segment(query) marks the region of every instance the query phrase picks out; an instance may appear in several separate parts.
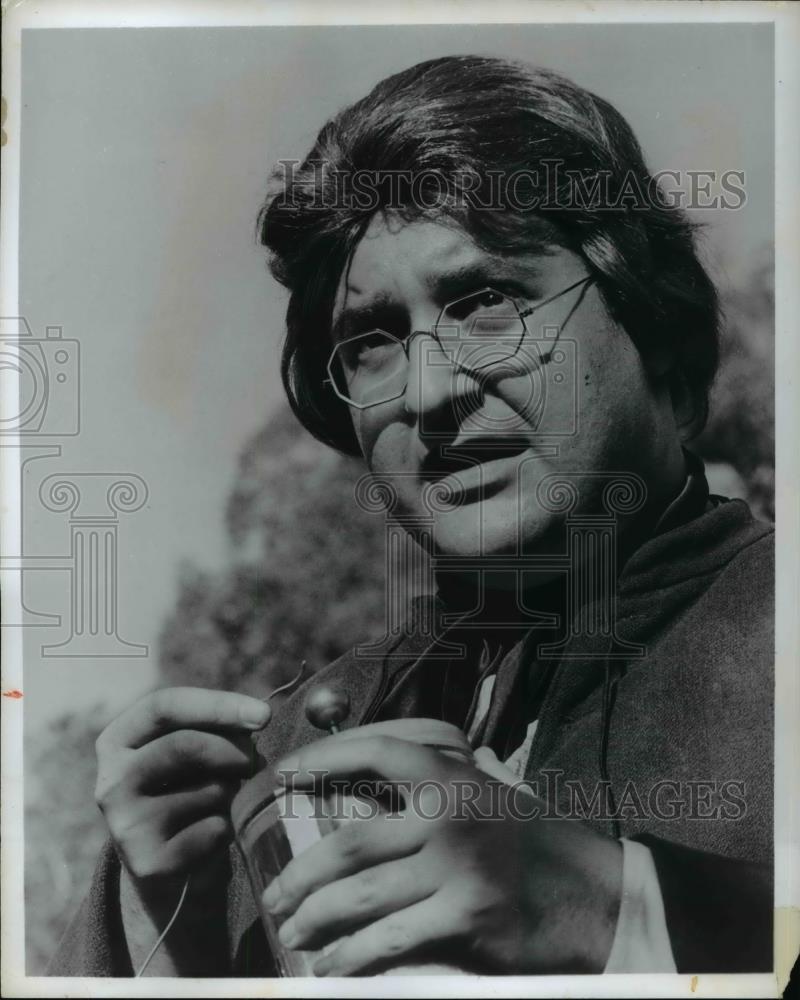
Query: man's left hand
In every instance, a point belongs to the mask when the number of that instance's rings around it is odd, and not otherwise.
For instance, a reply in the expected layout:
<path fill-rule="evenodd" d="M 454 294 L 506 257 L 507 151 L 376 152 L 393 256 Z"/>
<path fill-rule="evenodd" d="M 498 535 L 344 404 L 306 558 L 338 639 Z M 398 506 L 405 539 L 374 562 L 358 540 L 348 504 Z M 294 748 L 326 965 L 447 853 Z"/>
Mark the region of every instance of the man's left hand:
<path fill-rule="evenodd" d="M 337 946 L 316 962 L 315 975 L 348 976 L 398 966 L 420 955 L 479 973 L 514 974 L 602 971 L 611 949 L 620 901 L 622 877 L 622 845 L 575 820 L 546 818 L 547 805 L 527 790 L 503 783 L 480 770 L 426 747 L 391 737 L 340 739 L 334 736 L 317 742 L 281 762 L 277 769 L 294 791 L 317 789 L 320 773 L 333 780 L 369 778 L 398 783 L 406 798 L 403 811 L 348 822 L 292 860 L 266 890 L 263 902 L 274 915 L 285 918 L 279 936 L 287 948 L 317 949 L 343 938 Z"/>

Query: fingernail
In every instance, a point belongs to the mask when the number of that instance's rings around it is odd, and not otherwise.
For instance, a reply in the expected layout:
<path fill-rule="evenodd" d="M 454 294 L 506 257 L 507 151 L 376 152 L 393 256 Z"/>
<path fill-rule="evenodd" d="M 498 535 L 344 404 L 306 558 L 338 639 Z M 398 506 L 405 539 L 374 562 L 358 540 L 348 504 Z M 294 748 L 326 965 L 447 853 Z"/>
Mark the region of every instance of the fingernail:
<path fill-rule="evenodd" d="M 267 723 L 271 716 L 271 711 L 270 706 L 266 703 L 254 699 L 243 706 L 241 714 L 242 723 L 250 728 L 257 729 L 263 728 Z"/>
<path fill-rule="evenodd" d="M 274 878 L 262 895 L 263 902 L 267 909 L 271 911 L 279 903 L 281 896 L 281 889 L 277 878 Z"/>
<path fill-rule="evenodd" d="M 323 977 L 328 974 L 332 967 L 332 959 L 328 956 L 322 956 L 313 966 L 313 974 L 317 977 Z"/>
<path fill-rule="evenodd" d="M 278 934 L 280 940 L 283 945 L 288 948 L 293 948 L 299 939 L 299 936 L 293 918 L 289 918 L 280 928 Z"/>

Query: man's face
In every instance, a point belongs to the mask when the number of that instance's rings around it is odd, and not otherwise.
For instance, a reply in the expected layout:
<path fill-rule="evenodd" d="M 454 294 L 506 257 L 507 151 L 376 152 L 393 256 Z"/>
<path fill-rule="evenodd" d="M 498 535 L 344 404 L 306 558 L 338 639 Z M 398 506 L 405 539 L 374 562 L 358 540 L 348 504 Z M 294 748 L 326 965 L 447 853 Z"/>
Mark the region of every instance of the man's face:
<path fill-rule="evenodd" d="M 580 284 L 526 318 L 527 333 L 514 360 L 472 374 L 451 364 L 446 331 L 441 352 L 429 334 L 444 305 L 490 287 L 511 297 L 524 309 L 550 298 L 589 275 L 583 259 L 553 243 L 530 254 L 497 257 L 478 247 L 467 233 L 454 223 L 424 220 L 407 223 L 388 215 L 374 217 L 340 282 L 333 318 L 338 340 L 378 327 L 402 340 L 421 330 L 409 343 L 408 384 L 402 397 L 361 410 L 350 408 L 356 433 L 370 471 L 391 482 L 398 496 L 396 514 L 431 516 L 426 490 L 438 486 L 433 512 L 436 547 L 440 552 L 465 556 L 545 551 L 559 547 L 564 514 L 546 511 L 536 498 L 536 487 L 542 477 L 554 473 L 636 472 L 653 491 L 664 477 L 665 452 L 674 448 L 677 433 L 667 392 L 655 387 L 626 332 L 612 320 L 594 283 Z M 601 511 L 599 496 L 604 483 L 595 475 L 572 480 L 579 486 L 578 512 Z M 447 447 L 459 448 L 458 458 L 447 453 Z"/>

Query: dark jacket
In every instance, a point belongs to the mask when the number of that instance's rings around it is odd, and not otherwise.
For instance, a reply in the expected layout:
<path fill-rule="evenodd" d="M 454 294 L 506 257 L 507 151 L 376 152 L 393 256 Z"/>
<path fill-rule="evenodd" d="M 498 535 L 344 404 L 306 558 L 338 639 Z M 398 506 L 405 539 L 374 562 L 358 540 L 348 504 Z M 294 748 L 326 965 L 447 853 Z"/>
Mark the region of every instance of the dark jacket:
<path fill-rule="evenodd" d="M 597 640 L 571 640 L 558 655 L 541 656 L 541 642 L 553 642 L 553 631 L 529 630 L 505 651 L 497 671 L 496 696 L 481 741 L 503 755 L 518 744 L 530 717 L 540 719 L 525 773 L 557 812 L 582 806 L 586 820 L 611 835 L 640 839 L 651 848 L 661 884 L 670 939 L 679 972 L 752 972 L 772 969 L 773 685 L 773 536 L 771 527 L 755 521 L 745 503 L 706 497 L 697 516 L 663 529 L 633 552 L 619 576 L 616 631 L 620 642 L 642 644 L 643 657 L 598 656 Z M 459 632 L 457 624 L 434 642 L 419 625 L 442 612 L 441 602 L 421 601 L 415 606 L 416 625 L 403 637 L 388 638 L 370 657 L 347 654 L 312 678 L 342 683 L 351 695 L 352 711 L 345 728 L 388 717 L 435 716 L 464 725 L 476 679 L 475 632 Z M 119 863 L 111 846 L 106 846 L 84 905 L 66 934 L 48 972 L 55 975 L 132 975 L 122 933 L 118 897 Z M 230 966 L 216 970 L 217 976 L 275 975 L 239 857 L 233 850 L 228 905 Z M 304 717 L 305 686 L 288 699 L 259 739 L 259 750 L 269 763 L 322 735 Z M 441 656 L 441 642 L 464 640 L 468 655 L 453 661 Z"/>

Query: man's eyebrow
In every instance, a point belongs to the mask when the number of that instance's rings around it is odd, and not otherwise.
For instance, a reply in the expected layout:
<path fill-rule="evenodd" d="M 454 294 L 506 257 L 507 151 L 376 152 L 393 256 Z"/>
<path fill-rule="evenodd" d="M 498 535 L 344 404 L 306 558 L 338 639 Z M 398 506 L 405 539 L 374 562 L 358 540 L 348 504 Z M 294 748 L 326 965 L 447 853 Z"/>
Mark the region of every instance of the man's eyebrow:
<path fill-rule="evenodd" d="M 379 294 L 360 305 L 345 307 L 334 320 L 331 327 L 331 338 L 334 343 L 346 338 L 357 325 L 362 330 L 371 325 L 379 325 L 379 319 L 390 311 L 395 311 L 399 308 L 397 302 L 388 295 Z"/>
<path fill-rule="evenodd" d="M 514 281 L 518 283 L 535 276 L 538 272 L 535 259 L 526 254 L 525 260 L 512 257 L 488 257 L 473 261 L 436 273 L 429 274 L 426 278 L 426 284 L 442 303 L 478 287 L 487 287 L 499 281 Z"/>

